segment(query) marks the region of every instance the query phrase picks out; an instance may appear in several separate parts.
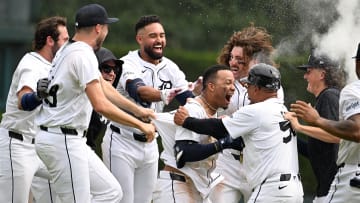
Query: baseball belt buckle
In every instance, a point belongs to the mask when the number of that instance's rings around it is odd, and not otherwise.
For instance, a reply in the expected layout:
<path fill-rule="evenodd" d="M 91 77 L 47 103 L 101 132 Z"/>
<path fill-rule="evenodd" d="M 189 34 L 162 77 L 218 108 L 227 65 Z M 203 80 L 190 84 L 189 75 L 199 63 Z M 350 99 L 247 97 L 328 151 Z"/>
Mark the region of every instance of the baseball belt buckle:
<path fill-rule="evenodd" d="M 240 151 L 239 160 L 239 161 L 242 165 L 243 161 L 243 151 Z"/>

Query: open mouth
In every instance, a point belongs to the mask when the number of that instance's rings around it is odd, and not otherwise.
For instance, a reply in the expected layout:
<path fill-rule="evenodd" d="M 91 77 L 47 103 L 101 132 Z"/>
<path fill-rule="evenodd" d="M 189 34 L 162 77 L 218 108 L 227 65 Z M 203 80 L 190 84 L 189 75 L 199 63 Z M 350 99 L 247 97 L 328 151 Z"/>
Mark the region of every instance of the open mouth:
<path fill-rule="evenodd" d="M 239 68 L 237 67 L 230 67 L 230 70 L 233 72 L 238 72 L 239 70 Z"/>
<path fill-rule="evenodd" d="M 156 45 L 152 48 L 155 50 L 159 52 L 162 52 L 163 48 L 164 47 L 160 44 Z"/>
<path fill-rule="evenodd" d="M 226 101 L 229 102 L 230 102 L 232 95 L 233 94 L 227 94 L 225 97 Z"/>

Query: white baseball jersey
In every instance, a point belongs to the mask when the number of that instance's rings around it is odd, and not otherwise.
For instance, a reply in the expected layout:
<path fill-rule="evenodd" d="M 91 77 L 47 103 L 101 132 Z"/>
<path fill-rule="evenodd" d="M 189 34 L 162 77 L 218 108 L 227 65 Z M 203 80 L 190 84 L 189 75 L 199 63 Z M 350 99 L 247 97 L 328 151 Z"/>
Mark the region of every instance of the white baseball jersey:
<path fill-rule="evenodd" d="M 35 120 L 36 124 L 51 127 L 61 126 L 81 130 L 86 130 L 90 121 L 92 106 L 85 92 L 86 84 L 94 80 L 100 80 L 100 73 L 98 69 L 98 63 L 93 50 L 89 45 L 83 42 L 67 42 L 57 53 L 53 61 L 53 67 L 50 72 L 49 78 L 50 82 L 49 87 L 49 95 L 43 104 L 39 114 Z"/>
<path fill-rule="evenodd" d="M 185 88 L 181 91 L 186 91 L 189 82 L 185 79 L 185 75 L 175 63 L 166 57 L 162 57 L 161 62 L 156 65 L 145 61 L 141 59 L 139 55 L 139 51 L 137 50 L 135 51 L 131 51 L 125 56 L 120 59 L 124 61 L 123 67 L 123 71 L 120 80 L 118 88 L 120 92 L 125 92 L 124 89 L 125 89 L 127 80 L 132 80 L 138 78 L 142 79 L 147 87 L 149 86 L 159 90 L 175 88 Z M 161 101 L 157 102 L 153 102 L 150 107 L 157 112 L 162 112 L 165 104 Z M 127 92 L 124 94 L 128 96 Z"/>
<path fill-rule="evenodd" d="M 360 79 L 350 84 L 343 88 L 340 94 L 339 105 L 339 120 L 346 120 L 350 117 L 356 114 L 360 114 Z M 343 163 L 350 164 L 360 164 L 360 144 L 355 142 L 341 139 L 339 147 L 337 164 L 339 165 Z"/>
<path fill-rule="evenodd" d="M 27 202 L 32 180 L 39 180 L 38 184 L 33 184 L 32 191 L 34 197 L 40 202 L 52 202 L 50 193 L 48 180 L 49 176 L 48 171 L 37 155 L 35 150 L 35 146 L 32 142 L 38 131 L 37 127 L 34 123 L 34 116 L 39 112 L 39 107 L 31 111 L 26 111 L 18 109 L 18 98 L 17 93 L 24 87 L 28 87 L 35 91 L 37 86 L 37 81 L 41 78 L 47 77 L 52 64 L 36 52 L 29 52 L 22 57 L 13 75 L 12 80 L 7 99 L 6 107 L 6 111 L 2 116 L 2 120 L 0 126 L 0 174 L 0 195 L 2 202 Z M 23 141 L 13 138 L 9 138 L 9 131 L 15 132 L 21 134 Z M 42 177 L 35 178 L 35 174 Z M 52 194 L 55 201 L 55 193 Z"/>
<path fill-rule="evenodd" d="M 164 150 L 161 154 L 161 158 L 164 162 L 164 164 L 172 167 L 177 168 L 176 163 L 174 152 L 174 146 L 176 140 L 189 140 L 194 141 L 200 144 L 207 144 L 213 142 L 213 139 L 209 136 L 205 135 L 201 135 L 181 127 L 174 124 L 172 119 L 174 115 L 169 115 L 170 119 L 160 115 L 154 122 L 161 135 Z M 202 198 L 207 198 L 212 188 L 218 184 L 223 178 L 221 175 L 214 172 L 213 171 L 216 165 L 216 161 L 217 155 L 213 155 L 203 160 L 194 162 L 187 162 L 184 167 L 179 169 L 182 172 L 191 178 L 196 188 L 201 194 Z M 204 108 L 195 100 L 191 100 L 184 106 L 188 111 L 190 116 L 197 118 L 208 118 L 207 114 Z"/>
<path fill-rule="evenodd" d="M 272 98 L 255 104 L 244 106 L 234 113 L 232 117 L 227 117 L 223 119 L 223 123 L 232 138 L 236 138 L 242 136 L 245 144 L 244 153 L 244 163 L 247 179 L 250 185 L 254 188 L 262 183 L 267 178 L 277 174 L 287 173 L 298 174 L 299 170 L 297 148 L 297 141 L 295 136 L 290 131 L 290 129 L 282 130 L 280 128 L 280 123 L 285 121 L 283 117 L 282 113 L 288 111 L 280 100 L 276 98 Z"/>
<path fill-rule="evenodd" d="M 159 153 L 156 138 L 150 143 L 146 143 L 134 140 L 133 133 L 142 134 L 138 129 L 123 125 L 111 121 L 111 125 L 116 126 L 120 131 L 114 132 L 109 126 L 103 139 L 102 148 L 104 162 L 118 180 L 123 187 L 125 195 L 121 203 L 150 202 L 152 197 L 152 193 L 156 183 L 157 178 Z M 131 51 L 120 59 L 124 61 L 122 73 L 118 85 L 116 89 L 123 95 L 134 102 L 126 90 L 126 84 L 128 80 L 142 79 L 146 86 L 149 86 L 159 90 L 175 88 L 187 86 L 188 83 L 183 72 L 179 68 L 176 64 L 166 57 L 162 57 L 160 63 L 156 65 L 145 61 L 139 56 L 139 50 Z M 155 112 L 163 112 L 164 103 L 161 101 L 157 102 L 152 102 L 150 108 L 155 110 Z"/>
<path fill-rule="evenodd" d="M 61 202 L 89 202 L 93 201 L 106 202 L 120 202 L 123 194 L 120 186 L 115 178 L 95 153 L 86 143 L 86 139 L 83 135 L 84 130 L 86 130 L 90 121 L 90 117 L 93 109 L 85 91 L 87 84 L 95 80 L 100 80 L 100 72 L 98 69 L 98 63 L 92 47 L 84 42 L 81 41 L 77 42 L 69 42 L 62 47 L 57 53 L 53 61 L 53 67 L 50 72 L 49 77 L 50 82 L 49 87 L 49 94 L 42 106 L 39 113 L 36 117 L 36 124 L 48 127 L 47 130 L 42 129 L 39 133 L 36 140 L 36 151 L 48 169 L 57 191 Z M 76 129 L 77 135 L 63 132 L 63 128 L 69 128 Z"/>
<path fill-rule="evenodd" d="M 360 192 L 359 188 L 350 186 L 350 181 L 356 177 L 359 181 L 360 161 L 360 144 L 355 142 L 341 139 L 340 141 L 338 155 L 337 163 L 340 167 L 338 169 L 337 173 L 334 178 L 324 202 L 338 203 L 349 202 L 360 202 Z M 354 82 L 349 84 L 343 88 L 340 94 L 339 105 L 339 120 L 346 120 L 352 116 L 360 113 L 360 80 Z"/>
<path fill-rule="evenodd" d="M 18 65 L 18 66 L 13 75 L 12 81 L 8 95 L 7 99 L 6 108 L 6 112 L 2 116 L 2 120 L 0 126 L 6 129 L 11 130 L 16 132 L 34 137 L 37 131 L 37 128 L 34 124 L 34 119 L 35 115 L 39 111 L 39 107 L 31 111 L 23 111 L 18 109 L 18 101 L 17 92 L 26 86 L 30 88 L 36 92 L 37 82 L 40 78 L 44 78 L 48 76 L 49 71 L 51 67 L 51 63 L 49 62 L 36 52 L 30 52 L 25 55 L 21 60 Z"/>

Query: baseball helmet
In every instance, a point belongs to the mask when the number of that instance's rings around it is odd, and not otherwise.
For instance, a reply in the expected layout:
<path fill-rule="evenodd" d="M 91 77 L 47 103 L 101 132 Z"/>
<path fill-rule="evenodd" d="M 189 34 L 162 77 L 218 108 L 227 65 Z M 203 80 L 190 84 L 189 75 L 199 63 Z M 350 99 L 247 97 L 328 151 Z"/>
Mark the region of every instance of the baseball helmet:
<path fill-rule="evenodd" d="M 267 88 L 267 89 L 276 90 L 280 89 L 281 83 L 281 76 L 279 70 L 273 66 L 262 63 L 260 63 L 255 65 L 250 69 L 248 77 L 241 80 L 241 82 L 244 82 L 249 84 Z"/>
<path fill-rule="evenodd" d="M 328 56 L 324 55 L 320 55 L 316 56 L 314 52 L 314 48 L 313 50 L 312 48 L 311 53 L 308 58 L 308 63 L 303 65 L 298 66 L 297 68 L 302 70 L 306 70 L 308 68 L 317 68 L 334 67 L 339 67 L 339 63 L 338 62 L 331 59 Z"/>
<path fill-rule="evenodd" d="M 355 56 L 351 58 L 360 59 L 360 44 L 359 42 L 356 56 Z"/>

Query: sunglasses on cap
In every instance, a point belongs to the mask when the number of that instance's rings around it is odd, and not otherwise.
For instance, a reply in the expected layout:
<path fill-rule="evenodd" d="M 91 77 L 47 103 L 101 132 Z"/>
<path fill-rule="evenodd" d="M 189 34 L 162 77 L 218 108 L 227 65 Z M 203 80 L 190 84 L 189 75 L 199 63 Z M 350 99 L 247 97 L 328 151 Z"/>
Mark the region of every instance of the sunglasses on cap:
<path fill-rule="evenodd" d="M 100 71 L 101 71 L 108 74 L 112 71 L 114 71 L 115 74 L 119 73 L 119 69 L 120 70 L 118 66 L 111 66 L 107 64 L 102 64 L 100 67 Z"/>

